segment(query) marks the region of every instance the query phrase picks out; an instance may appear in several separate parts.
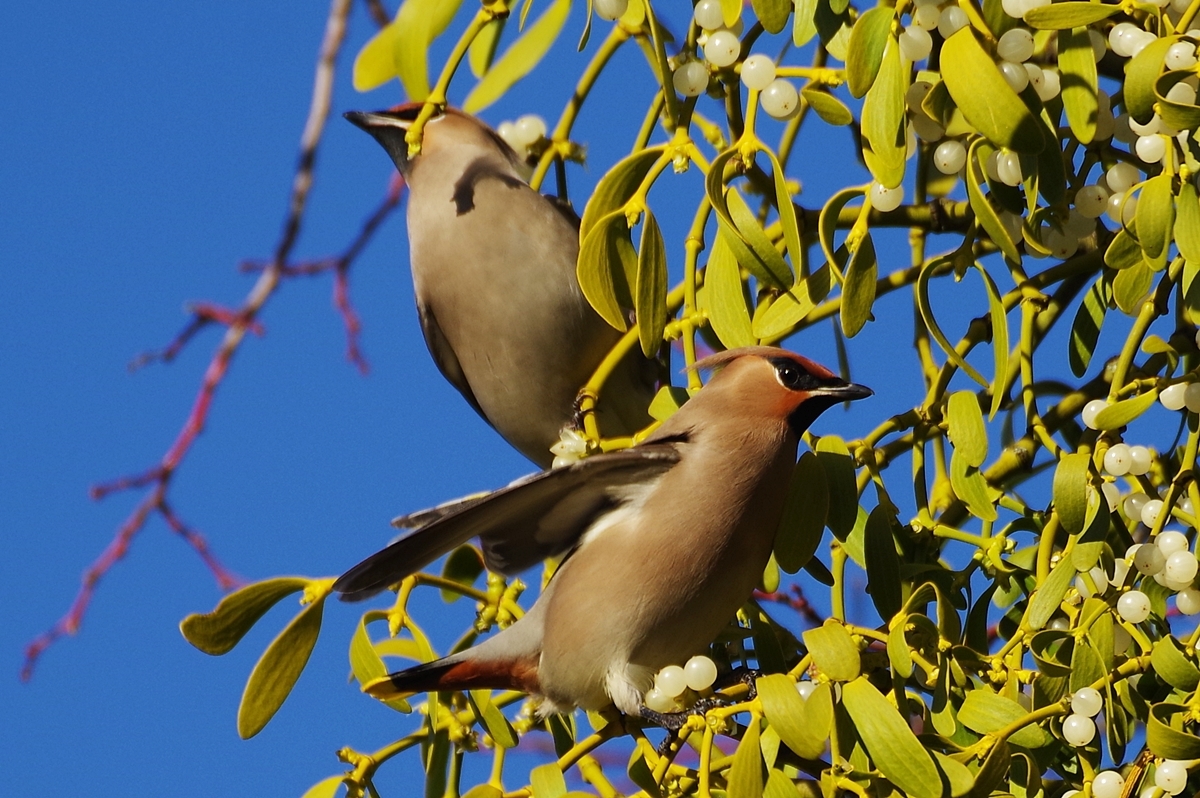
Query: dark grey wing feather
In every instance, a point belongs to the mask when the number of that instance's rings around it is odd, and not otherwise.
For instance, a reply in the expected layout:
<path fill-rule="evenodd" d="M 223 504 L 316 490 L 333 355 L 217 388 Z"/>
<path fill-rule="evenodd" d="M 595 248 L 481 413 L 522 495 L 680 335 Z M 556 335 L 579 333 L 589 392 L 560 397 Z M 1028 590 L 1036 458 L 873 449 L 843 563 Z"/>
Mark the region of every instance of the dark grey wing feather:
<path fill-rule="evenodd" d="M 442 375 L 454 386 L 480 416 L 490 424 L 475 395 L 462 369 L 459 359 L 442 331 L 432 308 L 427 304 L 418 302 L 418 316 L 428 350 Z"/>
<path fill-rule="evenodd" d="M 482 541 L 487 567 L 505 574 L 520 572 L 545 558 L 567 551 L 596 519 L 619 504 L 619 488 L 653 479 L 677 464 L 680 454 L 674 443 L 641 446 L 592 456 L 573 464 L 534 475 L 478 499 L 469 498 L 450 505 L 447 511 L 350 569 L 337 580 L 332 588 L 348 601 L 364 600 L 415 572 L 442 555 L 477 536 Z"/>

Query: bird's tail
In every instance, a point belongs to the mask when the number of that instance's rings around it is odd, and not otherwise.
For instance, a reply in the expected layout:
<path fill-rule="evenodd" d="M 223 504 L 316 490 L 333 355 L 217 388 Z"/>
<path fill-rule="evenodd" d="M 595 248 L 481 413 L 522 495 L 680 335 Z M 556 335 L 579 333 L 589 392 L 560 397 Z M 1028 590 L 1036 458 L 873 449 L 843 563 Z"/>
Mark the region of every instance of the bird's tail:
<path fill-rule="evenodd" d="M 418 693 L 451 690 L 494 689 L 517 690 L 529 693 L 540 693 L 537 677 L 537 657 L 514 661 L 506 659 L 485 659 L 472 655 L 477 649 L 476 648 L 375 679 L 363 685 L 363 691 L 379 699 L 404 698 Z"/>

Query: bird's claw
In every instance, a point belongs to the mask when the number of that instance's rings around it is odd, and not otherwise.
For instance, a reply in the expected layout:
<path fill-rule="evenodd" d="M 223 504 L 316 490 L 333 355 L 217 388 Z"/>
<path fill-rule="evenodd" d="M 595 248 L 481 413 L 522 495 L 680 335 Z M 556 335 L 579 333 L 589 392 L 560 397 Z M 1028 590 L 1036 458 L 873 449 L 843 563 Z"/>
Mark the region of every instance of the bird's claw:
<path fill-rule="evenodd" d="M 735 669 L 728 674 L 721 681 L 721 689 L 738 684 L 743 684 L 747 686 L 748 692 L 744 700 L 754 700 L 757 696 L 757 680 L 762 674 L 761 670 L 745 667 L 740 667 Z"/>

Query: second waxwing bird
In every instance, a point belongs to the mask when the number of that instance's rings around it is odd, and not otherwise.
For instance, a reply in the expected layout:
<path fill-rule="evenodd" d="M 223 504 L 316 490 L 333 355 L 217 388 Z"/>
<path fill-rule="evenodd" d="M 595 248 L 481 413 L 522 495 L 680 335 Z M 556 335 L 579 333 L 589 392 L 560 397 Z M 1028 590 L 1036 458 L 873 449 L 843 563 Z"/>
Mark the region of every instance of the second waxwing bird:
<path fill-rule="evenodd" d="M 477 412 L 513 446 L 542 468 L 552 464 L 551 446 L 559 441 L 560 430 L 574 420 L 577 394 L 622 334 L 597 315 L 582 293 L 576 275 L 579 246 L 578 218 L 565 204 L 537 193 L 520 175 L 521 159 L 500 136 L 475 118 L 448 108 L 425 125 L 420 154 L 410 159 L 405 135 L 423 105 L 416 103 L 377 113 L 351 112 L 345 117 L 374 137 L 388 153 L 409 186 L 407 214 L 411 267 L 419 316 L 427 346 L 442 374 L 455 386 Z M 604 435 L 629 435 L 651 422 L 646 410 L 654 394 L 657 367 L 636 352 L 612 375 L 599 404 L 598 422 Z"/>
<path fill-rule="evenodd" d="M 346 572 L 332 587 L 347 599 L 362 599 L 385 589 L 455 545 L 479 536 L 489 569 L 511 572 L 557 552 L 567 555 L 529 612 L 513 625 L 466 651 L 383 677 L 363 687 L 381 699 L 433 690 L 515 689 L 542 696 L 541 715 L 582 707 L 593 711 L 613 703 L 625 713 L 638 713 L 656 672 L 666 665 L 681 663 L 710 644 L 760 582 L 783 512 L 800 436 L 823 411 L 835 404 L 872 395 L 870 389 L 843 381 L 824 367 L 780 348 L 750 347 L 717 354 L 696 364 L 696 368 L 716 370 L 709 383 L 644 441 L 626 450 L 592 456 L 570 466 L 546 472 L 477 500 L 465 502 Z"/>

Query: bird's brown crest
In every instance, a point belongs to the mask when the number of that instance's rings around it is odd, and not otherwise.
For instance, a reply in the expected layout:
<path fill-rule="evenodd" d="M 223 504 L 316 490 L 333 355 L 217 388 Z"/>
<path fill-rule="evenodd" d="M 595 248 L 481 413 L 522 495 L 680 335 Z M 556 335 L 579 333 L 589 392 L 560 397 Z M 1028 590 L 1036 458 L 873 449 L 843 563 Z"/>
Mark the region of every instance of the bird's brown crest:
<path fill-rule="evenodd" d="M 777 358 L 786 358 L 792 360 L 810 374 L 822 380 L 837 377 L 833 372 L 819 364 L 793 352 L 776 347 L 762 346 L 749 346 L 716 353 L 698 361 L 687 370 L 704 370 L 719 369 L 742 357 L 757 357 L 766 360 Z"/>

